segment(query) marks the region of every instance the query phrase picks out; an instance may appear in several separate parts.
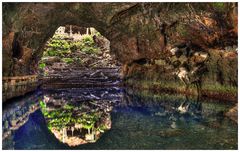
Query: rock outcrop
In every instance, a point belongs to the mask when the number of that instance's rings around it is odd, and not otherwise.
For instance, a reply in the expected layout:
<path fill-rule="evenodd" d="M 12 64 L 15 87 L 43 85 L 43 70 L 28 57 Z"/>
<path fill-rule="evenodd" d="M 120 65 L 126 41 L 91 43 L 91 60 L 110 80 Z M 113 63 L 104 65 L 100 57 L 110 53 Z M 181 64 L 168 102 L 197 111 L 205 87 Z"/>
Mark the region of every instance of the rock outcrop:
<path fill-rule="evenodd" d="M 237 104 L 232 108 L 226 113 L 225 112 L 225 116 L 227 116 L 228 117 L 236 123 L 238 123 L 238 105 Z"/>
<path fill-rule="evenodd" d="M 220 47 L 237 45 L 237 3 L 3 3 L 3 76 L 16 76 L 34 74 L 37 70 L 37 65 L 43 53 L 43 48 L 46 42 L 54 33 L 57 28 L 62 25 L 77 25 L 83 27 L 94 27 L 108 39 L 111 41 L 111 53 L 115 56 L 117 60 L 124 64 L 128 64 L 134 61 L 142 58 L 151 59 L 155 59 L 164 58 L 166 49 L 175 43 L 189 40 L 206 48 L 211 47 Z"/>

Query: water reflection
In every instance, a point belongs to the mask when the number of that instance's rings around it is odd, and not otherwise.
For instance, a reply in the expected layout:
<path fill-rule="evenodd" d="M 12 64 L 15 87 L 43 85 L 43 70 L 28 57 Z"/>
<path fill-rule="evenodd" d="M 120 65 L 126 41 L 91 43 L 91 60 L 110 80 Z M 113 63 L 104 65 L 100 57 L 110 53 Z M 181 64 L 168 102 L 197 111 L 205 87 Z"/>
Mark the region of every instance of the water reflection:
<path fill-rule="evenodd" d="M 203 109 L 202 102 L 200 98 L 195 99 L 188 96 L 180 96 L 165 94 L 163 93 L 159 95 L 153 95 L 148 96 L 136 94 L 133 90 L 129 89 L 131 90 L 124 90 L 124 98 L 121 104 L 122 107 L 130 107 L 134 108 L 135 107 L 144 108 L 155 115 L 160 116 L 168 116 L 175 117 L 186 116 L 198 119 L 201 119 L 204 111 Z"/>
<path fill-rule="evenodd" d="M 118 88 L 106 89 L 102 89 L 100 88 L 92 90 L 91 89 L 73 90 L 72 91 L 66 90 L 61 90 L 50 92 L 52 91 L 45 91 L 44 100 L 40 102 L 41 110 L 46 120 L 48 128 L 55 136 L 60 141 L 69 145 L 70 146 L 75 146 L 88 143 L 96 142 L 100 137 L 103 133 L 111 128 L 111 117 L 110 112 L 112 111 L 114 103 L 117 102 L 117 94 L 112 93 L 118 91 Z"/>
<path fill-rule="evenodd" d="M 13 145 L 12 138 L 13 133 L 17 130 L 27 122 L 30 114 L 35 112 L 38 108 L 39 110 L 39 105 L 38 101 L 42 99 L 42 91 L 39 90 L 35 92 L 36 93 L 26 95 L 25 98 L 16 99 L 18 100 L 18 102 L 10 101 L 9 100 L 10 103 L 3 105 L 2 125 L 2 140 L 4 141 L 3 144 L 3 148 L 6 147 Z"/>
<path fill-rule="evenodd" d="M 18 149 L 237 149 L 237 126 L 231 123 L 232 122 L 223 116 L 223 112 L 228 110 L 232 105 L 217 103 L 216 102 L 194 99 L 186 96 L 165 94 L 159 94 L 139 93 L 130 89 L 122 89 L 121 88 L 91 88 L 65 89 L 43 90 L 43 94 L 35 94 L 36 98 L 31 98 L 31 102 L 27 102 L 27 98 L 22 100 L 26 102 L 17 102 L 9 107 L 4 107 L 3 114 L 3 137 L 14 125 L 14 121 L 10 122 L 16 118 L 16 124 L 21 124 L 7 138 L 3 138 L 3 145 L 10 143 L 5 149 L 9 149 L 13 148 Z M 21 109 L 27 109 L 29 119 L 22 119 L 18 113 L 19 105 Z M 15 118 L 11 120 L 10 116 L 13 118 L 15 113 Z M 40 109 L 36 111 L 30 109 Z"/>

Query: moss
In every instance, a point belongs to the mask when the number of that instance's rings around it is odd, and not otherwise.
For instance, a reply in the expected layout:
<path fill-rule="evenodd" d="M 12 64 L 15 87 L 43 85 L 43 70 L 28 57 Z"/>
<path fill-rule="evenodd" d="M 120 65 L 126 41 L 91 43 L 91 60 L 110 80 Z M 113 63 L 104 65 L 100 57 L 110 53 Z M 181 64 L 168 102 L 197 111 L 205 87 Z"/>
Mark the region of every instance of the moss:
<path fill-rule="evenodd" d="M 221 56 L 224 56 L 223 53 L 219 52 L 216 50 L 210 50 L 209 53 L 210 53 L 211 61 L 207 63 L 207 66 L 209 70 L 209 72 L 204 80 L 207 81 L 210 83 L 215 84 L 216 82 L 221 84 L 224 85 L 237 86 L 237 57 L 232 59 L 226 58 Z"/>
<path fill-rule="evenodd" d="M 188 35 L 187 26 L 183 24 L 179 24 L 176 28 L 176 32 L 178 32 L 180 36 L 185 37 Z"/>
<path fill-rule="evenodd" d="M 225 2 L 214 2 L 216 3 L 212 3 L 212 4 L 215 10 L 216 9 L 218 11 L 224 11 L 226 7 L 225 8 L 226 4 Z"/>
<path fill-rule="evenodd" d="M 164 92 L 174 93 L 183 94 L 187 93 L 188 94 L 193 95 L 197 95 L 197 90 L 195 86 L 193 85 L 190 86 L 188 92 L 185 92 L 185 85 L 182 83 L 178 81 L 162 81 L 142 80 L 134 80 L 130 79 L 132 80 L 127 80 L 126 83 L 127 85 L 139 90 L 146 90 L 157 93 Z M 203 94 L 207 96 L 207 97 L 225 100 L 234 101 L 235 103 L 237 96 L 237 87 L 233 87 L 228 85 L 221 85 L 217 83 L 215 84 L 204 84 L 202 87 Z"/>

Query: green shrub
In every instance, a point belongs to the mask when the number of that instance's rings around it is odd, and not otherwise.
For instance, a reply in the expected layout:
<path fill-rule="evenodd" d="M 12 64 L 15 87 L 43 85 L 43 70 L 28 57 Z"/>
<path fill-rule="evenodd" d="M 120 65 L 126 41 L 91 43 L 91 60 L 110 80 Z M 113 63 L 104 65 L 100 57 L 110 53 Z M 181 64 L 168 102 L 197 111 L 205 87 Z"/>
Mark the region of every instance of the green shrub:
<path fill-rule="evenodd" d="M 40 107 L 42 108 L 46 108 L 46 104 L 41 100 L 39 102 Z"/>
<path fill-rule="evenodd" d="M 64 104 L 64 109 L 71 110 L 75 107 L 74 106 L 67 104 L 65 106 Z"/>
<path fill-rule="evenodd" d="M 99 48 L 96 46 L 94 41 L 92 35 L 83 35 L 81 40 L 79 41 L 69 41 L 65 40 L 65 38 L 67 36 L 55 35 L 48 41 L 47 47 L 44 52 L 42 57 L 57 56 L 63 59 L 62 60 L 62 61 L 68 64 L 75 62 L 81 64 L 83 63 L 81 59 L 73 57 L 71 59 L 71 55 L 70 55 L 72 52 L 81 51 L 87 54 L 97 54 L 100 52 L 100 48 Z M 101 33 L 97 34 L 100 35 L 100 34 Z"/>
<path fill-rule="evenodd" d="M 82 42 L 78 41 L 77 41 L 70 43 L 70 48 L 72 52 L 74 52 L 81 48 Z"/>
<path fill-rule="evenodd" d="M 82 38 L 81 42 L 88 46 L 93 46 L 94 45 L 94 41 L 92 36 L 90 35 L 83 35 Z"/>
<path fill-rule="evenodd" d="M 63 37 L 57 36 L 52 36 L 54 37 L 49 40 L 47 45 L 48 47 L 44 52 L 43 56 L 64 56 L 64 54 L 68 54 L 71 53 L 70 46 L 70 44 L 65 40 L 61 38 Z"/>
<path fill-rule="evenodd" d="M 101 32 L 97 32 L 95 35 L 98 37 L 103 36 L 99 33 Z"/>
<path fill-rule="evenodd" d="M 46 66 L 46 64 L 44 63 L 40 63 L 39 66 L 40 69 L 44 69 Z"/>
<path fill-rule="evenodd" d="M 71 58 L 63 58 L 62 61 L 68 64 L 73 63 L 74 60 Z"/>
<path fill-rule="evenodd" d="M 43 56 L 45 57 L 48 56 L 58 56 L 59 54 L 59 52 L 55 50 L 53 50 L 49 48 L 50 49 L 48 49 L 45 51 Z"/>
<path fill-rule="evenodd" d="M 85 47 L 82 48 L 82 51 L 88 54 L 96 54 L 100 51 L 99 50 L 98 48 L 85 46 Z"/>
<path fill-rule="evenodd" d="M 66 40 L 56 39 L 51 39 L 48 45 L 50 47 L 54 48 L 54 49 L 69 50 L 70 46 Z"/>
<path fill-rule="evenodd" d="M 70 47 L 72 51 L 74 51 L 79 50 L 88 54 L 94 54 L 99 53 L 100 50 L 99 49 L 95 44 L 92 36 L 90 35 L 83 35 L 81 41 L 77 41 L 70 44 Z"/>

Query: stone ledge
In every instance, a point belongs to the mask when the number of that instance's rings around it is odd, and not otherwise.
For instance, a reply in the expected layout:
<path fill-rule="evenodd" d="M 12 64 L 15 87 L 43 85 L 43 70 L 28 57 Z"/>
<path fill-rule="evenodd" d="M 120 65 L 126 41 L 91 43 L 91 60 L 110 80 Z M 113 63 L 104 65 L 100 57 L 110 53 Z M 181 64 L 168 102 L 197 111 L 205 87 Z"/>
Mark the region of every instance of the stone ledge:
<path fill-rule="evenodd" d="M 3 80 L 3 91 L 2 89 L 3 95 L 3 102 L 4 102 L 9 99 L 15 97 L 23 95 L 34 90 L 39 86 L 38 79 L 37 75 L 27 75 L 25 76 L 6 77 L 3 77 L 2 82 Z"/>

